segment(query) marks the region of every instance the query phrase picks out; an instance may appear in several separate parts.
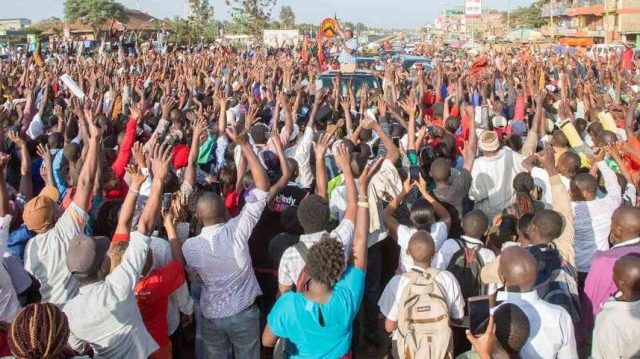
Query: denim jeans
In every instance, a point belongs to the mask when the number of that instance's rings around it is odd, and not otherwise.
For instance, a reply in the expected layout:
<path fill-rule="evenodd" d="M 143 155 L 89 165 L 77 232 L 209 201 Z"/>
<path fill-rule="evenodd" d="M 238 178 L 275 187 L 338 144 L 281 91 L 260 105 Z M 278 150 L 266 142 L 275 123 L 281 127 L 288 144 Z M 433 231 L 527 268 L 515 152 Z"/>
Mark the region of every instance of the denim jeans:
<path fill-rule="evenodd" d="M 223 359 L 233 357 L 237 359 L 260 359 L 260 353 L 259 308 L 254 304 L 237 314 L 224 318 L 207 319 L 203 317 L 202 322 L 201 330 L 204 358 L 218 358 Z"/>

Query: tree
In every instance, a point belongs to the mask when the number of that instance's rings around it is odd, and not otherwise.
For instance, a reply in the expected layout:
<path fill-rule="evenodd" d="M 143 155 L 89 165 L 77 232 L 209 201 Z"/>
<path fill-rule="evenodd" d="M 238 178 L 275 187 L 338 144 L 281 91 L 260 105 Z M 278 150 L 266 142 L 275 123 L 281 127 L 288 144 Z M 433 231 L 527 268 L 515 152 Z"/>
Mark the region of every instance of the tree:
<path fill-rule="evenodd" d="M 65 18 L 68 23 L 81 22 L 91 27 L 95 37 L 97 40 L 102 27 L 108 20 L 113 19 L 125 23 L 127 22 L 126 9 L 123 5 L 113 0 L 65 0 L 64 7 Z"/>
<path fill-rule="evenodd" d="M 213 18 L 214 12 L 214 8 L 210 5 L 208 0 L 189 0 L 190 3 L 191 13 L 188 18 L 188 21 L 191 27 L 193 34 L 192 34 L 195 39 L 201 39 L 207 31 L 211 24 Z"/>
<path fill-rule="evenodd" d="M 515 29 L 519 27 L 532 28 L 536 29 L 546 25 L 546 20 L 542 16 L 542 7 L 544 3 L 544 0 L 537 0 L 529 6 L 523 6 L 511 11 L 510 18 L 510 25 L 511 29 Z M 506 11 L 503 15 L 503 19 L 506 24 L 507 14 Z"/>
<path fill-rule="evenodd" d="M 241 31 L 253 35 L 256 40 L 261 39 L 263 30 L 268 27 L 272 8 L 275 4 L 277 0 L 226 0 L 226 4 L 231 7 L 231 16 L 235 23 L 240 27 Z"/>
<path fill-rule="evenodd" d="M 280 11 L 279 17 L 282 25 L 285 29 L 291 29 L 295 27 L 295 15 L 292 8 L 289 6 L 283 6 Z"/>

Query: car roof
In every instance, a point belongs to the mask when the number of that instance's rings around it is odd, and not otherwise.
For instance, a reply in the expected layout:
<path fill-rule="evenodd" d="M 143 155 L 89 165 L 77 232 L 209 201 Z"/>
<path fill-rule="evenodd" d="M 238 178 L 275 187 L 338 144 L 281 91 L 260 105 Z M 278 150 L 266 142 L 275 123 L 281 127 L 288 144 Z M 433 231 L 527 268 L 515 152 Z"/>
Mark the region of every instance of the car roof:
<path fill-rule="evenodd" d="M 329 70 L 320 74 L 320 76 L 334 76 L 340 73 L 343 77 L 346 76 L 376 76 L 373 72 L 369 71 L 361 70 L 357 70 L 353 72 L 345 73 L 341 73 L 340 71 L 336 70 Z"/>

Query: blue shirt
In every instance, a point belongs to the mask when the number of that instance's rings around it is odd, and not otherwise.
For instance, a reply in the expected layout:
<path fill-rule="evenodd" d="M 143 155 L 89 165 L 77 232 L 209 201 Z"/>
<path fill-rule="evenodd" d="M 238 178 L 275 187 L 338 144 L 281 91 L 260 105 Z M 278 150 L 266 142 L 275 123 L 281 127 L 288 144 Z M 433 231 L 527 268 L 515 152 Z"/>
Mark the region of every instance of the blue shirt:
<path fill-rule="evenodd" d="M 278 299 L 268 317 L 268 323 L 273 333 L 278 337 L 289 339 L 296 347 L 298 352 L 289 358 L 318 358 L 337 359 L 349 353 L 352 337 L 352 325 L 363 297 L 365 275 L 363 271 L 350 265 L 345 272 L 342 278 L 335 286 L 328 302 L 324 305 L 320 305 L 304 297 L 303 293 L 295 292 L 288 292 Z M 322 312 L 324 326 L 320 325 L 318 312 Z"/>

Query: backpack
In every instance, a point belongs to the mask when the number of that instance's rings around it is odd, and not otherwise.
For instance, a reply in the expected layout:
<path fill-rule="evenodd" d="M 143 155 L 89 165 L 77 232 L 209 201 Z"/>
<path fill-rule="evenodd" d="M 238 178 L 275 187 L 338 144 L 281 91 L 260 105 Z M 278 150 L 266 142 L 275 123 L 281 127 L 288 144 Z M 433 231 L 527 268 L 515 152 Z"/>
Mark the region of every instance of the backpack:
<path fill-rule="evenodd" d="M 449 309 L 444 294 L 435 279 L 439 271 L 431 267 L 423 272 L 415 270 L 402 274 L 410 283 L 405 287 L 399 299 L 400 307 L 398 311 L 398 324 L 397 357 L 401 359 L 432 359 L 452 358 L 452 333 L 449 324 Z"/>
<path fill-rule="evenodd" d="M 581 314 L 581 308 L 578 290 L 576 269 L 562 258 L 553 243 L 546 246 L 532 246 L 527 248 L 536 260 L 538 267 L 538 277 L 535 288 L 540 298 L 549 303 L 561 306 L 570 314 L 573 322 L 578 324 Z"/>
<path fill-rule="evenodd" d="M 452 273 L 459 283 L 465 303 L 469 298 L 474 296 L 485 295 L 488 287 L 482 282 L 480 277 L 481 271 L 485 264 L 479 255 L 479 251 L 484 247 L 480 244 L 475 244 L 471 249 L 466 245 L 466 241 L 459 239 L 454 239 L 460 248 L 452 257 L 447 268 L 448 272 Z"/>

